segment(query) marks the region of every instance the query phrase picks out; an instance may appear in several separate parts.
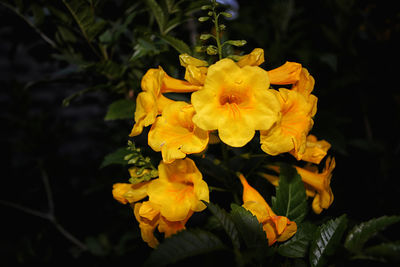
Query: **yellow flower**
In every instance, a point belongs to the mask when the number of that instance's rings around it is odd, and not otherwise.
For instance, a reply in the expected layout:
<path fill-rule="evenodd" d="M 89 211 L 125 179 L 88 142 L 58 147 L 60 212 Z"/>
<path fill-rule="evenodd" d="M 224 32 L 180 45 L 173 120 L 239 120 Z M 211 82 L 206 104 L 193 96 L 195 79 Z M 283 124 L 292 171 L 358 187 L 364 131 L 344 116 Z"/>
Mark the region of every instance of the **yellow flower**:
<path fill-rule="evenodd" d="M 334 158 L 328 157 L 326 161 L 325 168 L 320 174 L 317 169 L 309 170 L 304 168 L 296 167 L 297 172 L 300 175 L 308 190 L 310 195 L 314 195 L 314 199 L 312 205 L 313 210 L 316 214 L 320 214 L 323 209 L 327 209 L 332 203 L 334 199 L 333 193 L 331 189 L 330 184 L 332 176 L 332 172 L 336 165 Z"/>
<path fill-rule="evenodd" d="M 160 233 L 164 233 L 165 237 L 167 238 L 181 230 L 185 229 L 185 224 L 192 214 L 191 212 L 184 220 L 180 221 L 169 221 L 161 215 L 159 210 L 159 206 L 149 201 L 141 203 L 136 203 L 134 206 L 134 214 L 136 219 L 139 223 L 142 238 L 150 247 L 155 248 L 159 243 L 159 242 L 153 233 L 158 226 L 158 230 Z"/>
<path fill-rule="evenodd" d="M 194 112 L 193 106 L 182 101 L 178 101 L 171 104 L 164 109 L 161 116 L 157 118 L 148 135 L 148 145 L 153 148 L 153 150 L 162 152 L 163 161 L 166 163 L 170 163 L 176 159 L 184 158 L 186 154 L 199 153 L 205 149 L 208 143 L 209 137 L 208 132 L 199 128 L 193 124 L 192 119 Z"/>
<path fill-rule="evenodd" d="M 193 117 L 193 122 L 199 127 L 206 131 L 218 130 L 219 136 L 222 141 L 227 144 L 234 147 L 239 147 L 243 146 L 251 140 L 255 134 L 255 130 L 267 130 L 277 121 L 279 113 L 280 107 L 279 103 L 272 89 L 269 89 L 269 80 L 267 72 L 258 67 L 252 66 L 245 66 L 241 68 L 234 62 L 229 59 L 223 59 L 208 68 L 208 72 L 203 89 L 193 93 L 191 99 L 193 105 L 196 113 Z"/>
<path fill-rule="evenodd" d="M 264 61 L 264 50 L 260 48 L 256 48 L 249 54 L 245 55 L 241 57 L 237 63 L 237 64 L 239 67 L 250 66 L 257 66 L 261 65 Z"/>
<path fill-rule="evenodd" d="M 287 240 L 295 234 L 297 230 L 297 224 L 291 221 L 287 218 L 283 216 L 278 216 L 274 213 L 270 207 L 261 195 L 254 188 L 249 185 L 247 181 L 243 175 L 239 175 L 239 177 L 243 186 L 243 207 L 250 211 L 252 214 L 256 216 L 259 222 L 263 225 L 263 229 L 266 234 L 268 241 L 269 245 L 271 245 L 278 241 L 278 242 L 282 242 Z"/>
<path fill-rule="evenodd" d="M 271 129 L 267 131 L 260 131 L 260 141 L 262 150 L 268 154 L 275 155 L 291 151 L 295 151 L 303 154 L 306 147 L 306 137 L 313 124 L 313 118 L 317 100 L 316 96 L 307 101 L 306 97 L 300 93 L 295 91 L 282 88 L 278 91 L 274 91 L 281 104 L 281 117 Z"/>
<path fill-rule="evenodd" d="M 205 61 L 192 57 L 187 54 L 181 54 L 179 57 L 181 65 L 182 66 L 186 68 L 185 75 L 185 79 L 190 83 L 196 85 L 203 85 L 205 80 L 208 69 L 208 67 L 207 69 L 208 63 Z"/>
<path fill-rule="evenodd" d="M 207 208 L 201 200 L 209 202 L 209 189 L 200 172 L 197 168 L 194 162 L 188 158 L 185 159 L 178 159 L 169 164 L 162 163 L 158 166 L 159 178 L 152 181 L 148 188 L 149 201 L 155 204 L 159 205 L 161 215 L 170 221 L 180 221 L 185 219 L 191 211 L 199 212 Z"/>
<path fill-rule="evenodd" d="M 317 164 L 319 164 L 321 161 L 326 155 L 331 146 L 328 142 L 324 140 L 320 140 L 318 141 L 316 137 L 313 135 L 308 135 L 307 138 L 306 143 L 306 147 L 304 153 L 305 154 L 296 153 L 294 150 L 289 152 L 298 160 L 301 160 Z"/>
<path fill-rule="evenodd" d="M 136 100 L 136 108 L 134 116 L 135 118 L 135 123 L 129 136 L 133 137 L 141 134 L 143 127 L 146 127 L 154 123 L 157 115 L 161 113 L 164 108 L 175 101 L 169 99 L 162 95 L 163 93 L 174 92 L 192 92 L 200 89 L 201 87 L 194 85 L 184 81 L 173 78 L 167 75 L 161 67 L 157 69 L 149 69 L 143 77 L 141 83 L 141 85 L 143 92 L 139 93 Z"/>
<path fill-rule="evenodd" d="M 136 202 L 146 197 L 147 195 L 147 189 L 150 182 L 144 182 L 136 184 L 124 183 L 114 183 L 112 193 L 114 198 L 118 201 L 123 204 Z"/>
<path fill-rule="evenodd" d="M 305 186 L 307 196 L 314 197 L 312 205 L 313 210 L 316 214 L 320 214 L 323 209 L 327 209 L 332 203 L 334 199 L 333 193 L 330 186 L 330 182 L 332 177 L 332 172 L 336 165 L 334 158 L 327 157 L 325 166 L 324 170 L 320 173 L 315 165 L 308 165 L 304 168 L 296 166 L 295 167 L 303 182 Z M 265 178 L 275 186 L 278 186 L 279 181 L 279 177 L 277 176 L 264 173 L 258 173 Z M 267 169 L 273 170 L 278 173 L 280 172 L 279 167 L 274 165 L 267 165 Z"/>
<path fill-rule="evenodd" d="M 280 85 L 293 84 L 297 82 L 300 78 L 300 75 L 302 68 L 301 64 L 294 62 L 286 62 L 285 64 L 275 69 L 268 71 L 268 74 L 270 79 L 270 83 L 273 84 Z"/>

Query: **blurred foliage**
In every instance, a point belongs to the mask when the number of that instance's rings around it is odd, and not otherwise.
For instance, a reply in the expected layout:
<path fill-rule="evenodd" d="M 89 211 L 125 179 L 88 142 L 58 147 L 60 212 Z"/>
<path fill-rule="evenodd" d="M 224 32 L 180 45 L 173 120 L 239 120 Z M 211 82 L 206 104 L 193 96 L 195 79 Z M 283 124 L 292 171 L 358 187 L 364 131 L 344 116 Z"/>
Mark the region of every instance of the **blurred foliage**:
<path fill-rule="evenodd" d="M 136 147 L 126 151 L 126 140 L 133 123 L 134 100 L 140 89 L 140 80 L 146 69 L 160 65 L 173 77 L 183 77 L 178 58 L 179 53 L 185 52 L 199 56 L 194 47 L 206 45 L 209 24 L 197 22 L 197 18 L 205 15 L 201 8 L 207 1 L 143 0 L 139 1 L 75 0 L 52 1 L 0 0 L 0 6 L 0 69 L 2 133 L 1 138 L 4 150 L 1 206 L 3 217 L 1 256 L 3 265 L 30 264 L 82 263 L 91 266 L 107 266 L 121 263 L 150 264 L 168 256 L 165 265 L 177 261 L 214 266 L 221 259 L 226 262 L 250 262 L 265 263 L 265 256 L 273 255 L 271 264 L 289 266 L 323 266 L 325 262 L 341 265 L 364 266 L 398 263 L 400 233 L 395 225 L 399 216 L 382 216 L 398 214 L 400 189 L 396 184 L 400 159 L 400 94 L 396 85 L 400 22 L 400 13 L 393 3 L 369 0 L 283 1 L 239 1 L 238 15 L 226 21 L 227 27 L 220 39 L 246 40 L 247 44 L 240 48 L 246 53 L 257 47 L 264 48 L 266 61 L 262 66 L 269 70 L 288 61 L 301 62 L 316 79 L 315 93 L 320 99 L 312 133 L 330 141 L 337 163 L 332 183 L 335 200 L 325 217 L 306 214 L 313 223 L 301 222 L 297 234 L 287 242 L 272 248 L 265 248 L 260 240 L 266 238 L 255 223 L 254 217 L 232 202 L 239 204 L 237 195 L 232 198 L 218 188 L 222 187 L 238 193 L 241 184 L 234 177 L 236 171 L 243 171 L 256 186 L 262 185 L 264 196 L 275 195 L 275 190 L 255 177 L 255 171 L 263 162 L 263 157 L 246 158 L 240 149 L 227 150 L 230 156 L 223 164 L 210 157 L 197 159 L 204 177 L 211 177 L 209 185 L 220 207 L 210 203 L 207 212 L 195 215 L 189 222 L 188 229 L 208 225 L 207 229 L 182 232 L 169 239 L 153 252 L 141 239 L 139 228 L 131 212 L 111 198 L 112 183 L 124 182 L 129 175 L 125 157 L 133 152 L 142 161 L 150 157 L 156 165 L 160 156 L 146 147 L 147 139 L 135 138 Z M 237 48 L 229 46 L 225 54 L 241 54 Z M 250 154 L 256 155 L 259 146 L 250 144 Z M 206 155 L 222 153 L 211 146 Z M 170 252 L 168 242 L 177 245 L 177 250 Z M 185 259 L 179 258 L 182 251 L 193 257 Z M 278 190 L 275 198 L 288 198 Z M 182 247 L 180 240 L 196 245 Z M 214 172 L 215 164 L 226 167 Z M 300 206 L 304 198 L 295 196 Z M 295 182 L 281 186 L 296 186 Z M 275 207 L 283 212 L 285 206 Z"/>

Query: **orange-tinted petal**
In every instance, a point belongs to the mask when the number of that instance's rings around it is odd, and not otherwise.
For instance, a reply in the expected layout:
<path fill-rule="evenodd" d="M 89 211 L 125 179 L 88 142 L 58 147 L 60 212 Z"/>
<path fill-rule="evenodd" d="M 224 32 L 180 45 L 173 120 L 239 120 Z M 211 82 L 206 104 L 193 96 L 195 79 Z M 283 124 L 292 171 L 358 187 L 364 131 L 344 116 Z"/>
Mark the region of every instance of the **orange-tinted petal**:
<path fill-rule="evenodd" d="M 192 119 L 194 112 L 193 106 L 182 101 L 178 101 L 170 105 L 164 109 L 162 116 L 157 118 L 150 131 L 148 137 L 149 146 L 153 148 L 156 152 L 161 150 L 164 162 L 170 163 L 176 159 L 184 158 L 186 154 L 199 153 L 205 149 L 208 143 L 208 131 L 204 131 L 193 124 Z"/>
<path fill-rule="evenodd" d="M 247 66 L 257 66 L 261 65 L 264 61 L 264 50 L 260 48 L 255 48 L 251 53 L 246 55 L 242 56 L 238 62 L 237 61 L 238 66 L 242 67 Z"/>
<path fill-rule="evenodd" d="M 280 85 L 293 84 L 299 81 L 302 68 L 301 64 L 293 62 L 286 62 L 285 64 L 275 69 L 268 71 L 270 82 L 272 84 Z"/>

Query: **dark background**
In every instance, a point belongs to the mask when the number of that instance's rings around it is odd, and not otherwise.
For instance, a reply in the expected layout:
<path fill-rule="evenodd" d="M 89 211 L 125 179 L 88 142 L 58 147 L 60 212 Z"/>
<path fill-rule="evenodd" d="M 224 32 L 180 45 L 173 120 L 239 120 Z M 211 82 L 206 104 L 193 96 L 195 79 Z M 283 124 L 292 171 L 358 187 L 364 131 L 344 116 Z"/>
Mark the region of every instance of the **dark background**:
<path fill-rule="evenodd" d="M 133 265 L 141 263 L 151 250 L 141 241 L 139 230 L 130 209 L 116 202 L 111 195 L 112 183 L 127 181 L 128 175 L 126 168 L 116 165 L 99 169 L 105 155 L 126 144 L 133 120 L 103 121 L 108 105 L 118 97 L 105 91 L 86 94 L 73 101 L 67 108 L 62 105 L 62 100 L 90 83 L 83 74 L 65 75 L 77 67 L 52 58 L 53 51 L 27 23 L 0 4 L 0 76 L 1 160 L 2 184 L 0 193 L 1 221 L 0 257 L 3 265 L 26 264 L 85 263 L 92 267 L 129 262 Z M 264 48 L 266 61 L 262 67 L 271 69 L 289 61 L 301 62 L 316 79 L 314 93 L 318 98 L 318 109 L 312 133 L 332 143 L 330 154 L 335 156 L 337 164 L 331 184 L 335 197 L 333 204 L 323 215 L 334 217 L 346 213 L 352 224 L 380 216 L 399 214 L 400 190 L 398 185 L 400 160 L 400 125 L 399 50 L 400 10 L 387 1 L 338 1 L 288 1 L 280 4 L 276 1 L 239 1 L 238 17 L 227 22 L 229 39 L 246 39 L 249 43 L 243 48 L 246 53 L 257 47 Z M 49 210 L 45 180 L 51 188 L 55 216 L 59 224 L 89 247 L 89 251 L 81 252 L 49 220 L 27 213 L 26 208 L 45 213 Z M 386 233 L 389 240 L 399 240 L 399 231 L 394 226 Z M 173 59 L 169 65 L 178 65 L 177 52 L 168 52 Z M 186 27 L 182 26 L 182 39 L 189 40 Z M 152 62 L 143 69 L 154 67 Z"/>

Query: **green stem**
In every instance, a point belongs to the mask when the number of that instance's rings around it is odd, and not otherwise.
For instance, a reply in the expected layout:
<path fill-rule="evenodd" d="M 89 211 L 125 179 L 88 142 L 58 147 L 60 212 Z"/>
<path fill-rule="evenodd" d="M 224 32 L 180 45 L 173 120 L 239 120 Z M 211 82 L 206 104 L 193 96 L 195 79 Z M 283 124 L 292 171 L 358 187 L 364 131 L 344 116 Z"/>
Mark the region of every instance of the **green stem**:
<path fill-rule="evenodd" d="M 215 9 L 216 4 L 215 0 L 213 0 L 213 20 L 216 32 L 216 36 L 215 37 L 217 45 L 219 60 L 223 59 L 222 58 L 222 48 L 221 44 L 220 37 L 219 38 L 220 32 L 218 23 L 219 13 L 217 16 Z"/>

